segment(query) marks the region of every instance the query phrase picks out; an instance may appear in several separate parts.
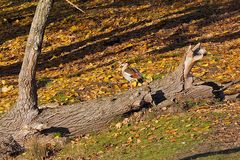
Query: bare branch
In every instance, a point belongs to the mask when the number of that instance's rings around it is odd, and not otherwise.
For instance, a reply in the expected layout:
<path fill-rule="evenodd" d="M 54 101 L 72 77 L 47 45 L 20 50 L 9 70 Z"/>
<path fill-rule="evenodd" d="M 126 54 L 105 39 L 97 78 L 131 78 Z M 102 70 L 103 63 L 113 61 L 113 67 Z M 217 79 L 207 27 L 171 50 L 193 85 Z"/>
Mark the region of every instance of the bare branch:
<path fill-rule="evenodd" d="M 68 0 L 65 1 L 75 8 L 83 13 L 86 13 L 84 11 L 74 4 Z"/>
<path fill-rule="evenodd" d="M 223 89 L 223 91 L 229 88 L 230 86 L 240 83 L 240 80 L 234 80 L 236 81 L 232 81 L 228 83 L 224 84 L 223 85 L 222 91 Z"/>
<path fill-rule="evenodd" d="M 200 43 L 197 44 L 197 45 L 192 48 L 191 45 L 189 47 L 187 52 L 186 57 L 184 61 L 184 79 L 185 83 L 184 88 L 187 89 L 192 87 L 193 79 L 193 77 L 190 72 L 191 72 L 191 70 L 197 61 L 201 60 L 206 52 L 206 51 L 203 47 L 202 48 Z"/>

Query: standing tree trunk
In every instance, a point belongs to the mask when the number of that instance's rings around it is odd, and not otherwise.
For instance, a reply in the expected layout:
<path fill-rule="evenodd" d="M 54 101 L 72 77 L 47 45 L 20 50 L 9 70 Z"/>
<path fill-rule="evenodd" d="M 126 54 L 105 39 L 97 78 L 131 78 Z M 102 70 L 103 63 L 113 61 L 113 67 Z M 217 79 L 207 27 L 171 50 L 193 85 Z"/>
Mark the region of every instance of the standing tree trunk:
<path fill-rule="evenodd" d="M 52 6 L 53 4 L 53 0 L 40 0 L 37 7 L 33 20 L 30 31 L 25 51 L 25 55 L 23 61 L 22 67 L 19 76 L 19 94 L 16 106 L 11 110 L 4 115 L 0 120 L 0 144 L 2 140 L 6 144 L 8 138 L 13 143 L 12 135 L 15 140 L 21 139 L 25 136 L 24 127 L 27 126 L 38 113 L 37 102 L 37 93 L 35 75 L 36 77 L 36 69 L 37 59 L 41 51 L 43 38 L 47 20 Z M 0 154 L 5 151 L 0 150 Z M 11 151 L 11 148 L 6 149 Z M 5 147 L 11 147 L 10 145 Z"/>

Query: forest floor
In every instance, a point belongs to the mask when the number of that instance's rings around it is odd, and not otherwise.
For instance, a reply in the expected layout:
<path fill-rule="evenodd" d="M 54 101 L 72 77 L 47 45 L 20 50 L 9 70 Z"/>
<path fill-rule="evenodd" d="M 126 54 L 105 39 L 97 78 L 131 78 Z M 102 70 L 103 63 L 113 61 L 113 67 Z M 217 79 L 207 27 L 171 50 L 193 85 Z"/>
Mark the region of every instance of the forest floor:
<path fill-rule="evenodd" d="M 61 105 L 94 99 L 105 96 L 109 96 L 130 89 L 129 83 L 121 76 L 119 62 L 128 62 L 131 66 L 139 69 L 143 74 L 145 81 L 149 82 L 163 77 L 175 69 L 189 45 L 201 42 L 208 52 L 204 59 L 193 68 L 193 74 L 201 79 L 222 82 L 226 82 L 239 79 L 240 75 L 240 0 L 209 1 L 201 0 L 183 0 L 179 1 L 169 0 L 158 1 L 154 0 L 89 0 L 85 2 L 81 0 L 71 0 L 87 13 L 84 14 L 75 9 L 63 0 L 55 2 L 45 33 L 42 53 L 39 58 L 37 76 L 39 104 L 56 103 Z M 116 122 L 103 132 L 83 136 L 72 140 L 53 156 L 52 159 L 76 158 L 89 159 L 198 159 L 240 159 L 240 109 L 239 101 L 233 102 L 220 102 L 216 101 L 210 104 L 193 104 L 191 109 L 185 113 L 173 113 L 160 116 L 154 115 L 139 121 L 134 121 L 134 115 L 120 122 Z M 7 112 L 16 101 L 18 91 L 17 82 L 29 30 L 37 1 L 20 0 L 16 1 L 6 0 L 0 0 L 0 78 L 0 113 Z M 36 153 L 32 150 L 17 158 L 42 157 L 45 153 Z M 230 93 L 240 93 L 240 85 L 236 85 L 225 92 Z M 56 139 L 62 136 L 55 135 Z"/>

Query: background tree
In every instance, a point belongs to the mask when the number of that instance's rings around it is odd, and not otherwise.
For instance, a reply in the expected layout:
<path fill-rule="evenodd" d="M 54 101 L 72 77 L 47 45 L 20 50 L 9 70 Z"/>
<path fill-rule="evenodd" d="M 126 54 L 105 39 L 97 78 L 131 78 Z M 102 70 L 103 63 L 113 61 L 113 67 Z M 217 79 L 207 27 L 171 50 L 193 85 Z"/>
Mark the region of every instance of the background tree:
<path fill-rule="evenodd" d="M 16 106 L 11 110 L 4 115 L 0 120 L 0 135 L 2 141 L 6 141 L 6 138 L 13 136 L 15 140 L 22 140 L 25 135 L 23 129 L 24 127 L 28 126 L 32 119 L 38 115 L 37 100 L 36 74 L 37 59 L 41 51 L 43 38 L 47 20 L 51 9 L 53 4 L 53 0 L 40 0 L 36 9 L 26 46 L 24 59 L 23 60 L 22 67 L 19 76 L 19 94 Z M 1 153 L 4 153 L 8 151 L 3 151 L 5 148 L 11 152 L 11 148 L 7 149 L 3 145 Z M 12 138 L 9 139 L 12 141 Z"/>

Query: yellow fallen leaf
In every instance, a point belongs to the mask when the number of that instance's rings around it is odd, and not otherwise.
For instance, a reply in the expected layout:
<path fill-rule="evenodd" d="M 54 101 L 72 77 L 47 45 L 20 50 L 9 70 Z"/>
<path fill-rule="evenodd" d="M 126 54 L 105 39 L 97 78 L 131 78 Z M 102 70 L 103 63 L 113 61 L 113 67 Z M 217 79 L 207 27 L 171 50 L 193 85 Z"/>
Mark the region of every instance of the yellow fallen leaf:
<path fill-rule="evenodd" d="M 70 29 L 71 31 L 75 31 L 79 28 L 78 27 L 74 25 L 74 27 L 73 25 Z"/>
<path fill-rule="evenodd" d="M 5 80 L 1 80 L 1 82 L 4 86 L 6 83 L 6 81 Z"/>
<path fill-rule="evenodd" d="M 116 129 L 120 129 L 122 127 L 122 123 L 120 122 L 116 124 L 115 127 Z"/>
<path fill-rule="evenodd" d="M 147 62 L 150 64 L 152 64 L 152 61 L 150 60 Z"/>
<path fill-rule="evenodd" d="M 117 86 L 119 85 L 114 85 L 114 89 L 116 90 L 120 90 L 121 89 Z"/>
<path fill-rule="evenodd" d="M 109 78 L 108 77 L 104 77 L 103 82 L 108 82 L 109 80 Z"/>
<path fill-rule="evenodd" d="M 13 89 L 13 86 L 11 85 L 9 86 L 4 86 L 1 88 L 1 92 L 5 93 L 8 92 Z"/>
<path fill-rule="evenodd" d="M 6 108 L 8 108 L 12 105 L 9 103 L 5 103 L 3 107 Z"/>
<path fill-rule="evenodd" d="M 153 76 L 151 74 L 147 74 L 149 75 L 146 75 L 146 79 L 150 81 L 154 80 L 153 79 Z"/>
<path fill-rule="evenodd" d="M 129 88 L 128 84 L 123 84 L 122 87 L 124 89 L 128 89 Z"/>
<path fill-rule="evenodd" d="M 132 86 L 135 87 L 137 86 L 137 82 L 135 80 L 133 83 L 132 81 Z"/>
<path fill-rule="evenodd" d="M 117 81 L 117 79 L 113 77 L 113 78 L 110 79 L 110 81 L 115 82 Z"/>
<path fill-rule="evenodd" d="M 104 94 L 106 92 L 104 92 L 100 90 L 99 89 L 98 94 Z"/>

